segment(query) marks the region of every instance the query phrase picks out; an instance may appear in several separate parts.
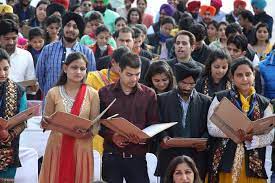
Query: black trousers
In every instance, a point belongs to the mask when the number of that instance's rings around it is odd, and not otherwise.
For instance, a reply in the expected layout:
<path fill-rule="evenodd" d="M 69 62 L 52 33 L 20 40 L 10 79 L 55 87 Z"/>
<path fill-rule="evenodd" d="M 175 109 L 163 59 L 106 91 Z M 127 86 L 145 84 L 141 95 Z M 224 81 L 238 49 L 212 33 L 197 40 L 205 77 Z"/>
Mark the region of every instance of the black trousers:
<path fill-rule="evenodd" d="M 103 180 L 109 183 L 121 183 L 123 182 L 123 178 L 125 179 L 127 183 L 150 183 L 149 178 L 147 170 L 147 164 L 145 155 L 143 156 L 137 156 L 129 157 L 131 156 L 123 157 L 121 155 L 110 153 L 104 153 L 102 159 L 102 176 Z"/>

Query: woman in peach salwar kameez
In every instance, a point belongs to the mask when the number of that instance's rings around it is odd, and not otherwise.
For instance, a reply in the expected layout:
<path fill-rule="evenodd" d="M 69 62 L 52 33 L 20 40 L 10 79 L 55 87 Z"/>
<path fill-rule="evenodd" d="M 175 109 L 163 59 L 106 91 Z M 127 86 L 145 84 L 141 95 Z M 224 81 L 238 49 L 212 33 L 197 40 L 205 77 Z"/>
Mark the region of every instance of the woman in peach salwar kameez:
<path fill-rule="evenodd" d="M 39 179 L 39 183 L 90 183 L 93 179 L 93 156 L 91 144 L 92 138 L 96 134 L 98 127 L 93 126 L 90 130 L 83 132 L 81 130 L 81 138 L 75 138 L 56 131 L 52 131 L 49 137 Z M 99 98 L 97 92 L 92 88 L 84 84 L 83 81 L 86 75 L 87 61 L 85 57 L 80 53 L 71 53 L 67 58 L 63 66 L 63 72 L 59 81 L 56 86 L 51 89 L 46 96 L 44 116 L 49 116 L 55 112 L 60 111 L 80 116 L 80 117 L 92 120 L 99 114 Z M 44 117 L 41 124 L 43 128 L 46 128 L 50 118 Z"/>

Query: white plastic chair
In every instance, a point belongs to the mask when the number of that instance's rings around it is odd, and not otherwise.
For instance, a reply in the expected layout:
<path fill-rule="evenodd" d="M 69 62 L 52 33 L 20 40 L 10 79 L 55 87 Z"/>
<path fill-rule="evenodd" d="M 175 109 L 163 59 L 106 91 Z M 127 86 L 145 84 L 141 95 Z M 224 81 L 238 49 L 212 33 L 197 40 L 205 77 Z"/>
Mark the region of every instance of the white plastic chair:
<path fill-rule="evenodd" d="M 32 148 L 28 148 L 20 147 L 19 150 L 19 156 L 21 163 L 22 167 L 18 168 L 16 172 L 15 181 L 15 183 L 37 183 L 38 181 L 38 154 L 36 150 Z"/>
<path fill-rule="evenodd" d="M 101 169 L 102 161 L 101 156 L 99 152 L 95 150 L 93 150 L 94 164 L 94 181 L 98 181 L 101 180 Z"/>

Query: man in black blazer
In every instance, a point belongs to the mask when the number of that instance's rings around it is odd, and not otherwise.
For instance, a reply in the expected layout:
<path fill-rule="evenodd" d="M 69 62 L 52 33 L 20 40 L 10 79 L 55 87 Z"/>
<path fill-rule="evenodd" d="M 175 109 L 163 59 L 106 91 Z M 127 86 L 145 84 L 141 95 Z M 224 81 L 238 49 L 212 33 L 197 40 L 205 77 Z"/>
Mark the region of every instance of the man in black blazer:
<path fill-rule="evenodd" d="M 170 161 L 177 156 L 184 155 L 190 156 L 195 162 L 199 170 L 202 179 L 204 179 L 206 173 L 207 159 L 206 147 L 202 146 L 182 147 L 175 147 L 171 148 L 167 145 L 167 141 L 171 138 L 177 137 L 190 138 L 208 138 L 207 121 L 208 108 L 209 108 L 211 102 L 210 98 L 196 91 L 195 86 L 197 80 L 201 72 L 201 68 L 192 62 L 188 62 L 184 63 L 179 63 L 175 64 L 175 75 L 178 87 L 166 93 L 161 94 L 158 99 L 160 114 L 160 122 L 170 122 L 174 121 L 179 123 L 159 135 L 161 145 L 158 156 L 158 162 L 156 174 L 161 177 L 161 181 L 162 183 L 167 168 Z"/>

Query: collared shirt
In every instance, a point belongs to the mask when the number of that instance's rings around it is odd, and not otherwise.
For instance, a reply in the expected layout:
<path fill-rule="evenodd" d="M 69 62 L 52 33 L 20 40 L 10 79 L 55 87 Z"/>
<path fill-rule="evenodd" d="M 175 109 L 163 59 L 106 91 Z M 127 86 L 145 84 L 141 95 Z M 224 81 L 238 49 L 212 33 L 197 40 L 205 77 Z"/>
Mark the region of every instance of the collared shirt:
<path fill-rule="evenodd" d="M 192 92 L 187 101 L 186 101 L 178 94 L 179 99 L 181 104 L 183 114 L 181 115 L 183 116 L 182 119 L 182 124 L 185 129 L 186 125 L 186 118 L 189 105 L 191 100 L 193 96 L 193 90 Z"/>
<path fill-rule="evenodd" d="M 143 129 L 146 127 L 159 121 L 159 115 L 158 111 L 157 98 L 155 92 L 150 88 L 142 84 L 138 84 L 134 90 L 128 95 L 125 94 L 122 89 L 119 81 L 117 82 L 106 86 L 99 90 L 100 104 L 101 111 L 103 111 L 116 97 L 116 101 L 107 112 L 103 118 L 106 118 L 115 114 L 119 114 L 119 117 L 123 117 L 132 123 L 139 128 Z M 104 149 L 106 152 L 119 151 L 129 152 L 130 153 L 145 154 L 147 150 L 145 145 L 137 145 L 131 144 L 122 149 L 118 148 L 112 141 L 112 136 L 114 132 L 102 126 L 99 134 L 104 137 Z"/>
<path fill-rule="evenodd" d="M 9 78 L 15 82 L 21 82 L 27 80 L 32 80 L 36 79 L 35 75 L 35 71 L 33 59 L 31 53 L 28 51 L 20 48 L 16 48 L 14 53 L 10 55 L 10 62 L 11 66 L 10 71 Z"/>
<path fill-rule="evenodd" d="M 55 42 L 48 45 L 44 47 L 38 59 L 36 69 L 36 74 L 38 79 L 39 85 L 44 95 L 46 95 L 49 89 L 54 86 L 54 84 L 58 81 L 60 74 L 62 70 L 62 64 L 64 63 L 66 56 L 66 49 L 63 44 L 62 40 Z M 88 61 L 88 65 L 87 69 L 88 71 L 92 71 L 96 70 L 95 58 L 91 50 L 85 46 L 81 45 L 77 42 L 76 42 L 74 46 L 71 48 L 72 52 L 80 52 L 85 55 Z"/>

